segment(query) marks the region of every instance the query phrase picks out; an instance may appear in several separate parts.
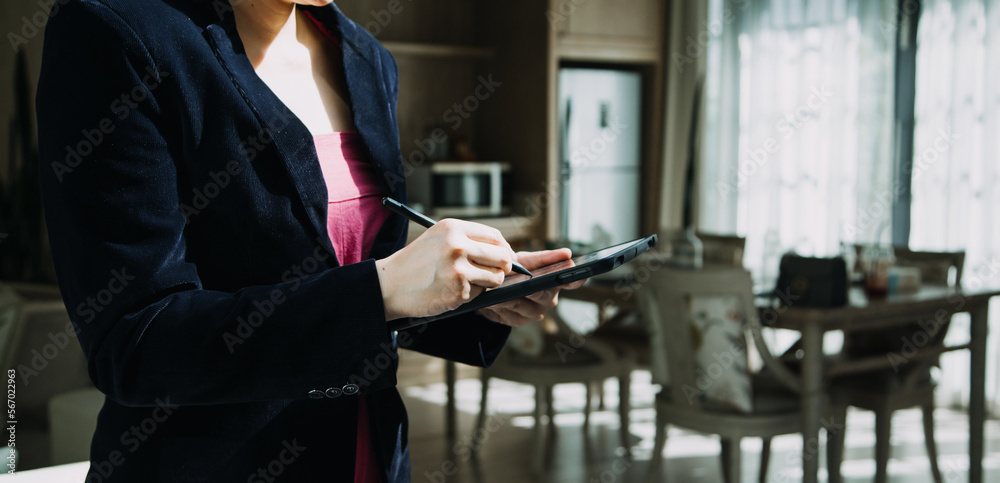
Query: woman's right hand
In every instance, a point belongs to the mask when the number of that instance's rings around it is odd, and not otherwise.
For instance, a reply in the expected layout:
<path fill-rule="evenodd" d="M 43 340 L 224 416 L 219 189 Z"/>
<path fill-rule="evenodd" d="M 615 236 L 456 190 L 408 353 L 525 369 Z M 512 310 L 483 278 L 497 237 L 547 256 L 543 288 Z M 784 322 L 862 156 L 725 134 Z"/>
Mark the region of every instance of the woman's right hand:
<path fill-rule="evenodd" d="M 386 320 L 408 317 L 419 317 L 435 315 L 454 309 L 476 297 L 486 289 L 499 286 L 510 271 L 516 255 L 497 229 L 481 224 L 453 219 L 445 219 L 428 229 L 410 244 L 386 258 L 376 261 Z"/>

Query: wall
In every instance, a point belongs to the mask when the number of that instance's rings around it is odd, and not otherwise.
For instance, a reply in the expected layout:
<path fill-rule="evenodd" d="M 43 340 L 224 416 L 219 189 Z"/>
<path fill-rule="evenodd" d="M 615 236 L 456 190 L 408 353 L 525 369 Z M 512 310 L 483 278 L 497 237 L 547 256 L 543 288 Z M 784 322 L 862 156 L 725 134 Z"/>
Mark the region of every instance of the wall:
<path fill-rule="evenodd" d="M 704 6 L 683 1 L 667 2 L 668 35 L 665 39 L 664 60 L 667 88 L 664 94 L 667 117 L 664 132 L 664 166 L 659 176 L 662 188 L 651 193 L 660 207 L 658 220 L 648 224 L 666 227 L 679 226 L 690 114 L 690 95 L 694 82 L 693 72 L 704 69 L 684 69 L 683 74 L 674 68 L 669 53 L 683 50 L 686 39 L 696 36 L 706 15 Z M 378 31 L 379 40 L 439 43 L 466 46 L 482 45 L 488 35 L 481 26 L 467 20 L 482 17 L 484 10 L 478 4 L 455 0 L 432 4 L 404 3 L 406 10 L 396 15 L 379 17 L 387 4 L 386 0 L 353 0 L 341 2 L 340 7 L 352 18 Z M 458 61 L 446 58 L 421 58 L 398 56 L 402 77 L 416 78 L 417 82 L 407 82 L 400 96 L 400 111 L 427 112 L 434 116 L 400 116 L 400 131 L 404 152 L 414 149 L 414 142 L 423 138 L 428 119 L 438 119 L 454 101 L 450 95 L 426 95 L 425 89 L 460 93 L 468 92 L 475 87 L 466 85 L 476 74 L 490 71 L 483 66 L 491 62 Z M 11 168 L 7 155 L 9 146 L 8 129 L 14 108 L 13 85 L 14 50 L 12 40 L 27 51 L 32 103 L 39 72 L 44 28 L 38 28 L 47 20 L 50 4 L 66 0 L 1 0 L 0 5 L 0 33 L 4 34 L 0 48 L 0 182 L 7 182 Z M 489 123 L 474 123 L 471 119 L 462 125 L 459 134 L 482 139 L 485 155 L 506 154 L 480 132 L 480 124 L 487 129 Z M 427 69 L 426 64 L 440 64 L 441 68 Z M 529 17 L 533 20 L 543 19 L 542 13 Z M 490 105 L 483 112 L 489 111 L 500 106 Z M 524 68 L 517 71 L 524 79 Z M 544 167 L 543 157 L 536 163 Z M 506 91 L 514 91 L 512 82 Z M 437 98 L 444 103 L 430 102 Z M 523 27 L 523 20 L 516 25 Z"/>

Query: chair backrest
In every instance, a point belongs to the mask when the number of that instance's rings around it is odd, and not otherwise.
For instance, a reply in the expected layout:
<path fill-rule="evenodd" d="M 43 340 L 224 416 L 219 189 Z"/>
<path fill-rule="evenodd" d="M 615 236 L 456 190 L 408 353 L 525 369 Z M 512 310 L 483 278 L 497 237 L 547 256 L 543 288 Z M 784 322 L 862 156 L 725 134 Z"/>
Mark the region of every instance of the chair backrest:
<path fill-rule="evenodd" d="M 703 266 L 716 267 L 734 267 L 739 268 L 743 266 L 743 258 L 746 238 L 735 235 L 712 234 L 698 231 L 694 234 L 702 242 Z M 665 228 L 660 230 L 660 243 L 651 253 L 667 253 L 671 242 L 679 234 L 679 229 L 673 228 Z"/>
<path fill-rule="evenodd" d="M 721 403 L 749 413 L 750 390 L 746 335 L 749 331 L 756 350 L 767 367 L 778 368 L 778 379 L 795 390 L 795 377 L 775 360 L 761 338 L 759 320 L 752 293 L 752 278 L 746 270 L 734 268 L 707 268 L 699 270 L 680 270 L 665 267 L 652 272 L 650 278 L 637 292 L 638 301 L 651 335 L 651 369 L 653 381 L 669 391 L 675 403 L 686 403 L 694 408 L 699 408 L 712 392 L 729 399 Z M 726 316 L 705 316 L 714 307 L 726 311 Z"/>
<path fill-rule="evenodd" d="M 965 251 L 943 252 L 917 251 L 904 247 L 897 246 L 892 248 L 896 266 L 918 268 L 921 276 L 921 283 L 936 285 L 961 285 L 965 256 Z M 854 269 L 859 272 L 865 245 L 855 245 L 856 263 Z M 951 281 L 951 276 L 953 268 L 955 279 Z"/>
<path fill-rule="evenodd" d="M 965 257 L 965 251 L 951 252 L 937 252 L 915 251 L 904 248 L 894 248 L 895 262 L 898 266 L 919 268 L 921 278 L 921 283 L 939 285 L 960 285 L 963 272 Z M 955 281 L 950 281 L 950 275 L 954 269 Z"/>
<path fill-rule="evenodd" d="M 746 238 L 733 235 L 728 235 L 710 234 L 697 231 L 696 236 L 701 240 L 703 248 L 703 266 L 735 267 L 742 267 L 745 248 Z"/>

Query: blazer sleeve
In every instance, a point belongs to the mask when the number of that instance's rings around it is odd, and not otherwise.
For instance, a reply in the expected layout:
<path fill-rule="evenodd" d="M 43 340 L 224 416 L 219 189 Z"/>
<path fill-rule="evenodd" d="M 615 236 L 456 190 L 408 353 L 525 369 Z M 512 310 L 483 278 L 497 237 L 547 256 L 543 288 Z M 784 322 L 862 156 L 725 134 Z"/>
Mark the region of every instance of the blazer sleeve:
<path fill-rule="evenodd" d="M 397 338 L 398 347 L 475 366 L 488 367 L 494 362 L 501 351 L 511 331 L 511 327 L 490 321 L 484 317 L 474 314 L 462 314 L 400 331 Z"/>
<path fill-rule="evenodd" d="M 51 248 L 62 293 L 87 358 L 91 377 L 97 387 L 120 404 L 145 407 L 167 396 L 174 404 L 205 404 L 316 397 L 317 391 L 357 384 L 363 393 L 395 385 L 395 372 L 381 361 L 396 357 L 386 323 L 374 261 L 318 271 L 302 278 L 289 271 L 279 284 L 249 286 L 233 292 L 205 289 L 190 254 L 178 192 L 178 128 L 156 85 L 170 80 L 168 66 L 159 65 L 130 26 L 108 7 L 93 1 L 71 1 L 47 25 L 37 104 L 41 164 L 40 179 Z"/>

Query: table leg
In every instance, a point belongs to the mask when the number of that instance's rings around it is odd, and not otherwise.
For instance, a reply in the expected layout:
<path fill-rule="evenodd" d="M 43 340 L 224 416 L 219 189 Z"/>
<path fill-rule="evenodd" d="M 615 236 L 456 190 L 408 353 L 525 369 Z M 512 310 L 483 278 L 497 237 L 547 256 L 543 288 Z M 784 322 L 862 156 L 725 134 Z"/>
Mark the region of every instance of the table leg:
<path fill-rule="evenodd" d="M 803 440 L 802 456 L 803 470 L 803 483 L 817 483 L 819 464 L 819 433 L 821 425 L 823 394 L 822 372 L 823 354 L 822 342 L 823 332 L 816 324 L 804 324 L 802 330 L 802 348 L 804 355 L 802 362 L 801 385 L 802 436 Z"/>
<path fill-rule="evenodd" d="M 446 437 L 448 441 L 454 440 L 456 436 L 456 408 L 455 399 L 456 369 L 455 362 L 446 359 L 445 364 L 446 388 L 446 405 L 445 409 L 446 413 Z"/>
<path fill-rule="evenodd" d="M 975 307 L 971 307 L 969 311 L 971 319 L 970 368 L 969 433 L 970 437 L 969 446 L 969 482 L 974 483 L 981 483 L 983 479 L 982 463 L 984 447 L 985 397 L 986 343 L 988 328 L 988 302 Z"/>

